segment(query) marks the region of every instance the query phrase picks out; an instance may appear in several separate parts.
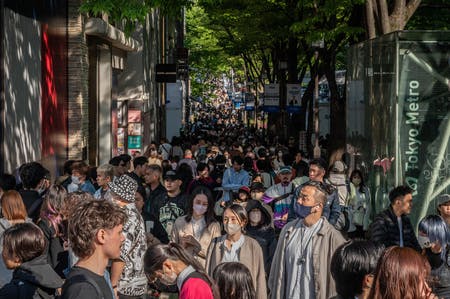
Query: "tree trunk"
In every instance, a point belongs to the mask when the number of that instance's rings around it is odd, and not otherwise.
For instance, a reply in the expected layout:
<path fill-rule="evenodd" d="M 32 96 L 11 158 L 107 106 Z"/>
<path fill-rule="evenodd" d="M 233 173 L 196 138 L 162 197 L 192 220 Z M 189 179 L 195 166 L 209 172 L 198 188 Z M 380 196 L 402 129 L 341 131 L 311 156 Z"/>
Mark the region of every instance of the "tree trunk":
<path fill-rule="evenodd" d="M 365 3 L 366 24 L 366 30 L 368 39 L 371 39 L 376 37 L 376 28 L 374 14 L 373 0 L 366 0 Z"/>
<path fill-rule="evenodd" d="M 328 143 L 329 144 L 328 153 L 330 153 L 337 149 L 345 147 L 346 133 L 346 106 L 344 100 L 339 95 L 336 81 L 335 70 L 335 58 L 336 54 L 334 50 L 329 50 L 324 53 L 323 56 L 325 75 L 327 79 L 330 92 L 330 139 Z"/>
<path fill-rule="evenodd" d="M 387 0 L 366 0 L 365 5 L 365 19 L 366 31 L 369 38 L 373 38 L 380 34 L 385 34 L 399 30 L 403 30 L 405 26 L 420 4 L 422 0 L 395 0 L 392 11 L 390 15 Z"/>

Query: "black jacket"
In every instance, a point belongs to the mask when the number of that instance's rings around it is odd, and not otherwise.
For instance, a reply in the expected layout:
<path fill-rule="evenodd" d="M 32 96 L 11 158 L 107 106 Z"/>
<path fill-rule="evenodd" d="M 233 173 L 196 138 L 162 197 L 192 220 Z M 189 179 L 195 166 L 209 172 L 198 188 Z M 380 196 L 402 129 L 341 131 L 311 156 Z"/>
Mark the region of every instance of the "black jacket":
<path fill-rule="evenodd" d="M 156 199 L 160 197 L 167 192 L 165 188 L 162 184 L 160 184 L 153 190 L 148 190 L 150 191 L 147 198 L 146 198 L 143 210 L 143 214 L 152 214 L 156 217 L 159 212 L 160 211 L 156 211 Z"/>
<path fill-rule="evenodd" d="M 373 222 L 370 227 L 370 233 L 371 241 L 378 243 L 383 244 L 386 248 L 392 246 L 400 246 L 400 234 L 398 225 L 397 218 L 393 211 L 392 206 L 389 206 L 389 208 L 383 211 L 376 216 Z M 407 215 L 402 215 L 401 218 L 402 222 L 403 240 L 404 247 L 409 247 L 414 249 L 419 252 L 421 252 L 421 248 L 418 242 L 413 228 L 409 218 Z"/>
<path fill-rule="evenodd" d="M 432 252 L 430 248 L 426 248 L 425 251 L 426 256 L 431 266 L 431 276 L 435 279 L 432 286 L 433 292 L 439 298 L 450 298 L 450 260 L 449 247 L 445 248 L 446 254 L 444 259 L 441 258 L 441 254 L 439 253 L 436 254 Z"/>
<path fill-rule="evenodd" d="M 246 206 L 246 210 L 248 215 L 253 209 L 259 209 L 262 215 L 262 219 L 261 224 L 255 227 L 251 226 L 249 221 L 246 227 L 246 234 L 254 239 L 258 242 L 262 249 L 265 266 L 266 273 L 270 273 L 270 267 L 277 245 L 277 241 L 275 231 L 271 225 L 272 221 L 272 218 L 269 212 L 262 205 L 260 201 L 254 200 L 249 200 Z"/>
<path fill-rule="evenodd" d="M 43 202 L 42 198 L 37 191 L 33 190 L 25 190 L 23 189 L 19 191 L 24 203 L 27 210 L 28 217 L 29 217 L 36 223 L 39 217 L 40 210 Z"/>
<path fill-rule="evenodd" d="M 65 278 L 64 271 L 68 266 L 68 251 L 64 249 L 64 242 L 62 238 L 56 235 L 55 229 L 49 224 L 47 220 L 40 219 L 37 224 L 42 230 L 47 241 L 46 248 L 43 254 L 47 256 L 47 260 L 50 265 L 57 273 L 61 278 Z"/>
<path fill-rule="evenodd" d="M 47 257 L 43 255 L 30 261 L 21 264 L 19 268 L 15 269 L 13 273 L 13 277 L 10 283 L 6 284 L 3 288 L 0 289 L 0 299 L 35 299 L 40 298 L 49 299 L 54 298 L 55 290 L 63 285 L 63 281 L 47 262 Z"/>

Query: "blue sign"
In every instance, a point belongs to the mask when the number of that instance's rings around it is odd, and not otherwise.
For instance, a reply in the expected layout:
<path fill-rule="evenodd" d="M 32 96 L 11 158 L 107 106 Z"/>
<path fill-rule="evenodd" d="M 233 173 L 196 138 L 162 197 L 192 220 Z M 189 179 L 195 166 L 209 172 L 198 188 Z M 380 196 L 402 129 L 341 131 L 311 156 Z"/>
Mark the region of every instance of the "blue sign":
<path fill-rule="evenodd" d="M 266 105 L 262 107 L 262 110 L 265 112 L 273 113 L 274 112 L 278 112 L 280 111 L 279 106 L 266 106 Z"/>

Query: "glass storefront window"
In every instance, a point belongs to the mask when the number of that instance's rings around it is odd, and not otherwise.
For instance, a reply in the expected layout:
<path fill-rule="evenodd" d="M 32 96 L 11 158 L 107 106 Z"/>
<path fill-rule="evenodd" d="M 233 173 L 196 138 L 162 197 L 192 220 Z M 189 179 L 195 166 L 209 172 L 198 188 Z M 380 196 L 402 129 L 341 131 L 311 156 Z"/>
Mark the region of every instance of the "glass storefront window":
<path fill-rule="evenodd" d="M 350 49 L 347 76 L 347 144 L 347 149 L 351 157 L 352 166 L 363 170 L 371 188 L 374 210 L 378 212 L 389 204 L 388 193 L 395 185 L 406 184 L 414 190 L 414 205 L 412 217 L 416 222 L 428 213 L 435 213 L 435 200 L 441 193 L 450 193 L 450 153 L 449 149 L 450 129 L 450 32 L 414 31 L 404 31 L 389 34 L 354 46 Z"/>

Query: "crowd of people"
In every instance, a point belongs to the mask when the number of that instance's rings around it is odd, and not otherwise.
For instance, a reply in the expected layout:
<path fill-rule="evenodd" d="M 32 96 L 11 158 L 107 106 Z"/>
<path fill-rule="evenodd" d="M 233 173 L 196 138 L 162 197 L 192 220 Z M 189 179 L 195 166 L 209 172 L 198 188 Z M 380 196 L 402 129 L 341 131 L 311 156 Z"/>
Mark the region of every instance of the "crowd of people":
<path fill-rule="evenodd" d="M 450 195 L 441 195 L 436 213 L 420 220 L 417 236 L 408 216 L 413 203 L 412 190 L 405 186 L 396 186 L 389 194 L 390 206 L 375 216 L 369 190 L 365 182 L 367 175 L 357 169 L 350 171 L 341 156 L 329 162 L 323 159 L 308 159 L 291 137 L 285 144 L 277 139 L 267 142 L 260 131 L 223 123 L 205 115 L 197 121 L 188 137 L 151 143 L 142 154 L 115 156 L 107 164 L 92 168 L 83 161 L 66 161 L 63 176 L 52 181 L 49 171 L 36 161 L 19 166 L 18 176 L 3 174 L 0 178 L 1 212 L 0 225 L 1 249 L 3 260 L 0 264 L 0 298 L 117 298 L 122 299 L 173 296 L 184 299 L 237 298 L 241 299 L 315 298 L 319 299 L 340 298 L 450 298 L 450 262 L 448 253 L 450 213 Z"/>

